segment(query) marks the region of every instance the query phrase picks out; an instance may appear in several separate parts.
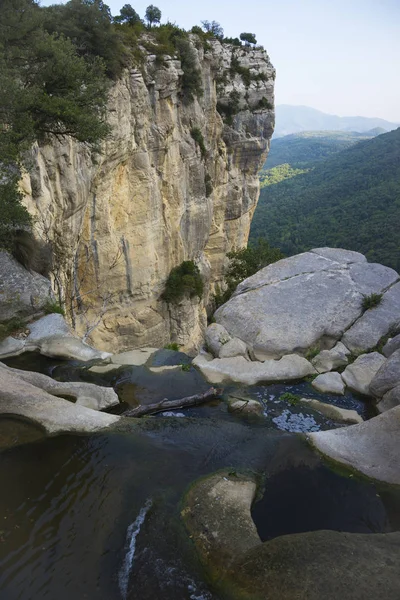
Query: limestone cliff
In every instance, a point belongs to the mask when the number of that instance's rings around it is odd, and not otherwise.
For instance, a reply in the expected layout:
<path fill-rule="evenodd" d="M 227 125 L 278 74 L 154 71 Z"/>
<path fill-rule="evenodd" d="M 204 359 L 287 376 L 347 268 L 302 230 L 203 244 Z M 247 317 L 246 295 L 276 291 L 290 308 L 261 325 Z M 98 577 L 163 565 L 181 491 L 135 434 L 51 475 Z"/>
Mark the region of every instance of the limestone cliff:
<path fill-rule="evenodd" d="M 55 259 L 54 287 L 65 302 L 68 316 L 76 330 L 99 348 L 116 351 L 147 345 L 161 346 L 171 340 L 188 349 L 198 346 L 206 324 L 206 305 L 215 287 L 221 280 L 228 251 L 246 245 L 251 220 L 259 195 L 258 170 L 265 160 L 274 126 L 273 95 L 275 72 L 265 51 L 222 44 L 215 39 L 205 51 L 197 36 L 191 36 L 202 75 L 204 94 L 192 102 L 184 102 L 180 96 L 181 66 L 179 60 L 166 56 L 162 61 L 147 51 L 141 68 L 126 70 L 110 91 L 108 118 L 112 131 L 99 154 L 94 155 L 84 146 L 69 139 L 33 149 L 31 167 L 24 179 L 25 202 L 34 217 L 37 233 L 53 243 Z M 168 305 L 160 299 L 168 273 L 184 260 L 195 260 L 205 281 L 205 297 L 201 300 L 186 300 L 177 306 Z M 205 149 L 193 138 L 196 129 L 201 131 Z"/>

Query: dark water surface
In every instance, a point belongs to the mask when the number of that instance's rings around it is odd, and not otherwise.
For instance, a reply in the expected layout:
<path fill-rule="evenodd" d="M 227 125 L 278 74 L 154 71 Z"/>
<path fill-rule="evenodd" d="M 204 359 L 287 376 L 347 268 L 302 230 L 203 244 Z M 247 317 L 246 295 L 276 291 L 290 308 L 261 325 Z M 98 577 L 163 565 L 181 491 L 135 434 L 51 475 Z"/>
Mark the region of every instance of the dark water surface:
<path fill-rule="evenodd" d="M 285 390 L 302 396 L 315 397 L 368 414 L 368 409 L 361 399 L 348 395 L 343 398 L 316 394 L 309 383 L 250 387 L 232 386 L 225 389 L 226 394 L 257 398 L 264 403 L 265 418 L 249 419 L 229 414 L 225 402 L 184 410 L 175 418 L 159 416 L 142 421 L 139 426 L 129 423 L 118 430 L 88 435 L 65 435 L 43 439 L 40 429 L 9 420 L 8 424 L 0 420 L 0 436 L 5 446 L 16 443 L 23 444 L 0 451 L 0 600 L 212 600 L 220 597 L 210 588 L 181 520 L 182 498 L 189 485 L 200 477 L 226 467 L 253 472 L 259 476 L 264 495 L 253 507 L 253 517 L 263 541 L 282 534 L 323 528 L 370 533 L 400 529 L 400 496 L 398 491 L 332 472 L 300 436 L 287 432 L 329 428 L 337 426 L 314 411 L 279 399 Z M 88 380 L 122 390 L 128 403 L 151 402 L 198 392 L 209 386 L 194 369 L 154 375 L 145 367 L 124 368 L 113 374 L 94 376 L 77 363 L 61 363 L 32 356 L 14 361 L 10 366 L 40 370 L 63 380 Z"/>

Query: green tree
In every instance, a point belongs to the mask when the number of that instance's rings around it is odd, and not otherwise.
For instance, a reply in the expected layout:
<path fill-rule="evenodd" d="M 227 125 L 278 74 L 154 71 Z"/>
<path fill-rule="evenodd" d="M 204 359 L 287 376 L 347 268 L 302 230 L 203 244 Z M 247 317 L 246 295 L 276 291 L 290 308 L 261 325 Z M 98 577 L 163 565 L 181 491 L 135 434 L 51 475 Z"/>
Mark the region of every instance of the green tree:
<path fill-rule="evenodd" d="M 103 61 L 97 57 L 84 58 L 77 55 L 74 44 L 70 40 L 44 30 L 40 7 L 32 0 L 4 0 L 0 20 L 0 129 L 2 133 L 0 137 L 0 242 L 3 247 L 11 247 L 15 228 L 28 226 L 30 221 L 29 215 L 21 204 L 18 183 L 27 150 L 35 140 L 42 140 L 49 136 L 61 136 L 70 135 L 80 141 L 95 145 L 107 134 L 108 129 L 103 119 L 107 95 L 107 89 Z"/>
<path fill-rule="evenodd" d="M 137 23 L 141 23 L 141 19 L 137 12 L 133 8 L 130 4 L 125 4 L 120 11 L 120 15 L 114 18 L 114 22 L 121 23 L 126 23 L 130 25 L 133 25 Z"/>
<path fill-rule="evenodd" d="M 206 20 L 201 22 L 202 24 L 203 29 L 208 33 L 217 38 L 223 38 L 224 35 L 224 31 L 222 27 L 218 22 L 214 21 L 208 21 Z"/>
<path fill-rule="evenodd" d="M 240 34 L 240 40 L 244 41 L 246 44 L 247 45 L 254 44 L 258 43 L 257 42 L 255 35 L 256 34 L 243 32 L 243 33 Z"/>
<path fill-rule="evenodd" d="M 150 27 L 155 23 L 160 23 L 161 19 L 161 12 L 159 8 L 153 5 L 149 5 L 146 10 L 145 15 L 145 17 L 148 22 Z"/>

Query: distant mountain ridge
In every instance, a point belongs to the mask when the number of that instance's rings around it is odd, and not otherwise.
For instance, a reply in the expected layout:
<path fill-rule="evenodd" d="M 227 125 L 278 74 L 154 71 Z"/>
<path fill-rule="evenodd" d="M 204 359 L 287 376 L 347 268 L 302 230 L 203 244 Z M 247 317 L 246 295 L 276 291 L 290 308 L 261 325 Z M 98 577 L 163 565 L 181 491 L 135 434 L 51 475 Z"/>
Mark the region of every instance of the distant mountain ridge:
<path fill-rule="evenodd" d="M 310 107 L 289 105 L 284 104 L 276 106 L 276 121 L 274 137 L 280 137 L 294 133 L 305 131 L 340 131 L 357 132 L 362 133 L 377 128 L 381 128 L 386 132 L 397 128 L 400 124 L 387 121 L 383 119 L 357 116 L 351 117 L 341 117 L 337 115 L 331 115 Z"/>

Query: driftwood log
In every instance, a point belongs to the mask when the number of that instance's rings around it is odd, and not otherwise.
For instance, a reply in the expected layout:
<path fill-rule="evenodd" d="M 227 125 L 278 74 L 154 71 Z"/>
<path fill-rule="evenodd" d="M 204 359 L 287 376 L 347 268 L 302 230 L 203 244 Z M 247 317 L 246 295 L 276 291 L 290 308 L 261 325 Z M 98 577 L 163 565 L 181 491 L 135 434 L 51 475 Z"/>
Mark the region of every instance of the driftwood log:
<path fill-rule="evenodd" d="M 136 408 L 127 411 L 123 413 L 123 416 L 134 417 L 139 417 L 169 410 L 175 410 L 197 405 L 204 403 L 221 396 L 222 394 L 222 389 L 212 387 L 204 393 L 182 398 L 175 400 L 171 400 L 165 399 L 157 403 L 148 405 L 141 405 Z"/>

